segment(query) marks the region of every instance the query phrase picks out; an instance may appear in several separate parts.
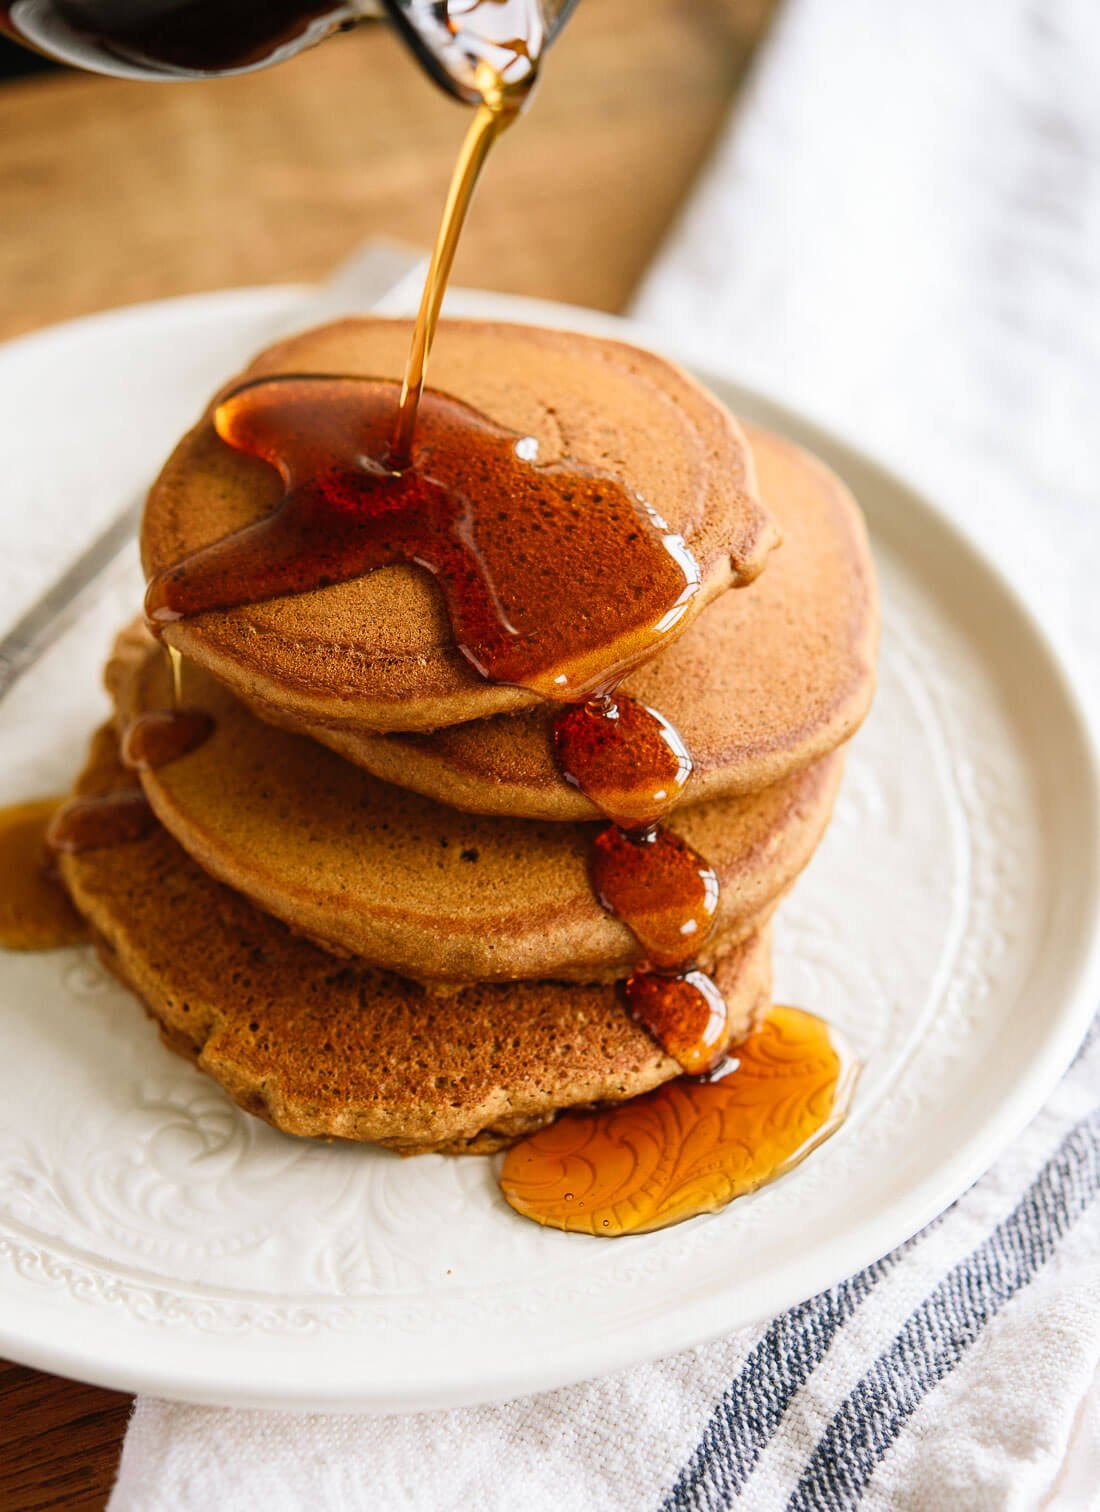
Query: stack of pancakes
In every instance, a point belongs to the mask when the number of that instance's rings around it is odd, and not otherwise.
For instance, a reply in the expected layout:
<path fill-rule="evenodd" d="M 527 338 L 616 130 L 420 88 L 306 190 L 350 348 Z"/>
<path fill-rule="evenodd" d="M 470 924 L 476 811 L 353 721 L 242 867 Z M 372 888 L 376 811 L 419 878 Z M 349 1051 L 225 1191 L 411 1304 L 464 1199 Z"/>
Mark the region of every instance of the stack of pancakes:
<path fill-rule="evenodd" d="M 120 763 L 118 742 L 137 715 L 171 706 L 171 678 L 164 652 L 140 626 L 122 633 L 107 673 L 116 722 L 97 736 L 78 793 L 102 793 L 140 781 L 159 824 L 131 843 L 63 855 L 62 876 L 114 969 L 142 1000 L 171 1046 L 191 1056 L 243 1107 L 291 1133 L 371 1141 L 403 1151 L 492 1151 L 550 1120 L 560 1108 L 632 1097 L 678 1074 L 679 1067 L 625 1011 L 618 986 L 642 955 L 629 929 L 599 906 L 587 870 L 598 812 L 555 768 L 551 708 L 523 689 L 484 682 L 457 651 L 435 584 L 416 566 L 391 566 L 339 585 L 179 621 L 164 636 L 183 656 L 183 703 L 213 716 L 213 735 L 193 751 L 138 778 Z M 841 746 L 861 721 L 871 699 L 877 607 L 861 515 L 843 485 L 813 458 L 770 433 L 740 429 L 719 404 L 670 363 L 621 344 L 557 332 L 466 322 L 441 328 L 432 383 L 537 444 L 540 463 L 566 458 L 622 476 L 684 537 L 703 580 L 672 641 L 622 686 L 680 729 L 696 771 L 669 825 L 712 864 L 722 884 L 717 923 L 699 958 L 726 996 L 732 1044 L 770 1004 L 770 916 L 823 835 L 842 773 Z M 150 575 L 263 515 L 280 501 L 281 482 L 270 465 L 227 447 L 214 432 L 210 409 L 169 460 L 148 501 L 141 545 Z M 361 319 L 314 330 L 263 353 L 244 377 L 301 372 L 399 376 L 409 341 L 408 323 Z"/>

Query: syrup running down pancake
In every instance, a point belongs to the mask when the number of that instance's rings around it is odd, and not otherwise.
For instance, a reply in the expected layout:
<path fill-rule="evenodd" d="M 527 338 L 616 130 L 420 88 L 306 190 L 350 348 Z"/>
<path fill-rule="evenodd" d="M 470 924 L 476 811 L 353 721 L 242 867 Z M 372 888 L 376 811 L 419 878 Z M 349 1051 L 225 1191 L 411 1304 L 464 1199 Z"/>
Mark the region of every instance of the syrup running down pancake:
<path fill-rule="evenodd" d="M 621 691 L 669 719 L 692 755 L 693 773 L 680 798 L 689 803 L 755 792 L 787 777 L 848 739 L 859 726 L 873 698 L 878 618 L 875 579 L 862 515 L 844 484 L 818 460 L 779 436 L 747 425 L 762 498 L 784 536 L 759 578 L 745 590 L 721 595 L 680 638 L 624 680 Z M 378 733 L 311 726 L 304 731 L 379 777 L 467 811 L 566 821 L 596 817 L 597 810 L 579 789 L 564 781 L 553 752 L 553 710 L 542 707 L 423 733 Z M 256 711 L 272 721 L 293 724 L 269 706 L 256 704 Z"/>
<path fill-rule="evenodd" d="M 570 468 L 630 493 L 644 531 L 646 510 L 657 510 L 665 530 L 690 555 L 697 584 L 662 630 L 629 622 L 623 595 L 643 587 L 622 574 L 622 508 L 590 489 L 580 524 L 588 551 L 578 555 L 558 537 L 532 538 L 525 586 L 508 614 L 521 613 L 524 638 L 557 631 L 565 614 L 584 653 L 585 674 L 614 673 L 626 657 L 649 653 L 684 630 L 714 595 L 758 575 L 777 536 L 772 521 L 756 498 L 750 452 L 741 431 L 722 406 L 670 362 L 620 343 L 527 327 L 458 322 L 442 327 L 432 368 L 433 388 L 481 416 L 493 439 L 502 431 L 514 437 L 514 487 L 537 493 L 541 468 L 551 481 Z M 428 729 L 537 703 L 538 693 L 509 684 L 530 679 L 506 672 L 507 683 L 486 680 L 462 654 L 439 589 L 421 565 L 385 557 L 385 548 L 411 549 L 403 526 L 392 542 L 378 541 L 380 568 L 336 582 L 330 566 L 319 561 L 313 589 L 264 597 L 272 588 L 260 580 L 259 601 L 246 603 L 213 590 L 198 599 L 171 598 L 187 556 L 271 517 L 287 489 L 273 465 L 248 451 L 268 452 L 264 440 L 230 445 L 214 430 L 214 408 L 177 448 L 149 495 L 142 533 L 143 560 L 153 580 L 151 610 L 163 620 L 165 638 L 244 697 L 275 710 L 277 717 L 351 729 Z M 400 376 L 411 332 L 408 322 L 363 319 L 309 331 L 264 353 L 221 397 L 232 407 L 239 384 L 301 373 L 393 380 Z M 467 476 L 475 532 L 491 542 L 494 518 Z M 511 529 L 537 530 L 540 514 L 501 497 Z M 274 585 L 309 586 L 292 575 L 272 578 Z M 470 526 L 457 522 L 464 541 Z"/>

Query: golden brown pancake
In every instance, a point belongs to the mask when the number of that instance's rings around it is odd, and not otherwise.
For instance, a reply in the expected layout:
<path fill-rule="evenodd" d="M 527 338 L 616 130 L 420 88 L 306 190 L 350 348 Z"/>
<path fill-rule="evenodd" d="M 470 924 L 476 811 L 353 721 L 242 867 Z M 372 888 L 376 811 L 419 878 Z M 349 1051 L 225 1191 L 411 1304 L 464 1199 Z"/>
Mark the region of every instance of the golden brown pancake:
<path fill-rule="evenodd" d="M 626 973 L 641 955 L 632 932 L 600 907 L 589 882 L 588 858 L 595 825 L 545 823 L 460 813 L 406 790 L 385 784 L 308 739 L 265 725 L 203 668 L 185 665 L 183 701 L 214 716 L 214 733 L 199 749 L 141 777 L 147 796 L 163 824 L 202 867 L 298 931 L 359 958 L 421 980 L 459 982 L 548 977 L 593 982 Z M 759 926 L 808 859 L 825 828 L 841 775 L 842 757 L 834 753 L 763 793 L 683 810 L 674 828 L 716 868 L 723 890 L 710 954 L 733 947 Z M 168 706 L 169 684 L 165 659 L 143 632 L 124 632 L 107 676 L 123 728 L 136 713 Z"/>
<path fill-rule="evenodd" d="M 62 877 L 102 944 L 106 961 L 143 1001 L 169 1046 L 193 1058 L 239 1105 L 289 1133 L 375 1142 L 404 1152 L 490 1152 L 546 1122 L 562 1107 L 631 1097 L 675 1076 L 680 1068 L 627 1016 L 614 986 L 565 985 L 543 982 L 479 985 L 442 999 L 392 974 L 334 959 L 207 875 L 164 830 L 133 843 L 60 857 Z M 716 974 L 730 1011 L 731 1043 L 741 1039 L 769 1004 L 771 943 L 765 930 L 723 959 Z M 78 792 L 103 792 L 129 780 L 118 768 L 114 737 L 100 732 Z"/>
<path fill-rule="evenodd" d="M 761 577 L 744 591 L 724 594 L 674 643 L 627 679 L 622 691 L 663 713 L 681 733 L 695 762 L 687 803 L 760 791 L 827 753 L 855 733 L 869 707 L 874 689 L 878 615 L 875 579 L 863 520 L 855 500 L 835 474 L 796 445 L 751 425 L 747 427 L 762 496 L 784 538 Z M 305 731 L 380 778 L 472 812 L 554 820 L 592 819 L 595 806 L 559 775 L 550 743 L 554 709 L 545 706 L 427 733 L 378 733 L 307 726 Z M 288 723 L 278 710 L 259 705 L 256 710 L 275 723 Z"/>
<path fill-rule="evenodd" d="M 680 633 L 711 597 L 758 574 L 776 537 L 772 521 L 755 497 L 751 455 L 741 430 L 723 407 L 682 371 L 657 356 L 614 341 L 515 325 L 452 321 L 441 326 L 433 359 L 432 384 L 520 435 L 536 437 L 542 463 L 565 458 L 609 471 L 640 493 L 686 541 L 701 568 L 703 583 L 673 633 Z M 182 620 L 165 631 L 167 640 L 246 697 L 291 717 L 337 728 L 427 729 L 532 706 L 537 698 L 524 690 L 483 681 L 458 651 L 436 584 L 418 567 L 394 564 L 336 586 Z M 228 447 L 213 430 L 212 407 L 171 456 L 148 498 L 142 534 L 143 563 L 150 576 L 271 511 L 282 496 L 281 481 L 271 465 Z M 242 378 L 301 371 L 399 378 L 412 329 L 407 322 L 359 318 L 320 328 L 279 344 L 258 357 Z"/>

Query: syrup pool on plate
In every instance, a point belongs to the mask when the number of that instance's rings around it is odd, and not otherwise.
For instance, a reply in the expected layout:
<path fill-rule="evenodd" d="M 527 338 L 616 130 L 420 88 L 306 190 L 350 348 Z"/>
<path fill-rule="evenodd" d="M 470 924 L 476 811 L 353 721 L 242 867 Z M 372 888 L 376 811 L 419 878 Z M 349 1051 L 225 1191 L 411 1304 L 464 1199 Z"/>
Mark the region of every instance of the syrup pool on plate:
<path fill-rule="evenodd" d="M 504 1156 L 500 1182 L 504 1197 L 517 1212 L 545 1226 L 610 1238 L 662 1228 L 718 1209 L 783 1174 L 835 1132 L 848 1112 L 858 1072 L 856 1061 L 840 1035 L 819 1017 L 778 1005 L 735 1051 L 736 1063 L 727 1074 L 712 1082 L 678 1078 L 640 1097 L 591 1112 L 562 1114 L 554 1123 L 516 1143 Z"/>

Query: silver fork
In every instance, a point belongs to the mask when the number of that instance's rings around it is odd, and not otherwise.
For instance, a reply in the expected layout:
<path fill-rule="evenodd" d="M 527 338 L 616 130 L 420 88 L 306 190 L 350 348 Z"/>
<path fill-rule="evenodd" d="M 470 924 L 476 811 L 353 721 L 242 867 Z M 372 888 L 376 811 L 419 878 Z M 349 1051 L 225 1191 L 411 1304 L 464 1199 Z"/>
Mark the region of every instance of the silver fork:
<path fill-rule="evenodd" d="M 125 550 L 132 546 L 139 527 L 144 501 L 144 493 L 129 501 L 62 574 L 39 597 L 0 640 L 0 702 L 15 683 L 76 620 Z M 416 300 L 428 261 L 421 252 L 393 243 L 372 240 L 341 265 L 315 295 L 304 301 L 292 320 L 271 333 L 272 339 L 308 324 L 345 314 L 369 310 L 379 313 L 402 309 L 409 299 Z"/>

